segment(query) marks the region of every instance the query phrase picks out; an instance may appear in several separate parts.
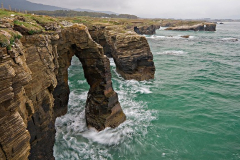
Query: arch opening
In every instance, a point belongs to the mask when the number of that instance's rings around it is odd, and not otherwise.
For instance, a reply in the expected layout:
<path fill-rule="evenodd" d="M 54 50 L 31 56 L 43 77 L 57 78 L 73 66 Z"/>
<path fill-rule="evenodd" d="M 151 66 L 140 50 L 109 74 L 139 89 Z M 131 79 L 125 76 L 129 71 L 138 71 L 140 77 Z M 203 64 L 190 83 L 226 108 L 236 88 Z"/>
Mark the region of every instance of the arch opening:
<path fill-rule="evenodd" d="M 72 57 L 76 55 L 80 61 L 82 65 L 85 77 L 90 87 L 87 98 L 86 102 L 85 111 L 86 121 L 88 126 L 96 128 L 98 130 L 102 130 L 107 127 L 116 127 L 126 119 L 126 117 L 122 110 L 119 102 L 117 93 L 113 90 L 112 85 L 109 59 L 104 55 L 103 48 L 92 40 L 87 31 L 80 26 L 74 26 L 67 30 L 63 30 L 61 37 L 67 37 L 67 39 L 62 38 L 60 44 L 65 44 L 58 47 L 58 51 L 59 59 L 58 57 L 59 66 L 57 78 L 58 84 L 53 93 L 54 99 L 55 99 L 54 108 L 55 117 L 65 114 L 67 112 L 67 108 L 69 97 L 70 92 L 68 84 L 68 68 L 71 64 Z"/>

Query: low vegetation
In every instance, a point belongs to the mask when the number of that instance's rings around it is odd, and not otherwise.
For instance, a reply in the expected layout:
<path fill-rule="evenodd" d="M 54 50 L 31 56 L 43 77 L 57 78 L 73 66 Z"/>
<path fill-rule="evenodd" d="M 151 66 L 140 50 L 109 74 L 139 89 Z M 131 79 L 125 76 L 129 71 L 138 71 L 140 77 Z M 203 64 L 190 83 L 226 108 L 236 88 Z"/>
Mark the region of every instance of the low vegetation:
<path fill-rule="evenodd" d="M 0 47 L 8 47 L 9 50 L 16 39 L 20 39 L 22 35 L 18 32 L 29 35 L 41 33 L 51 33 L 55 31 L 55 30 L 64 26 L 61 22 L 76 23 L 83 24 L 89 27 L 93 25 L 97 25 L 112 26 L 111 28 L 115 28 L 114 30 L 120 32 L 118 33 L 126 32 L 130 29 L 131 31 L 135 25 L 139 27 L 143 26 L 158 25 L 165 27 L 170 27 L 188 25 L 193 25 L 198 24 L 203 22 L 201 21 L 188 21 L 182 20 L 160 19 L 141 19 L 136 16 L 126 14 L 118 15 L 101 13 L 91 12 L 63 11 L 65 10 L 57 11 L 44 11 L 34 12 L 40 14 L 44 15 L 36 15 L 32 13 L 25 14 L 25 13 L 16 12 L 5 10 L 0 9 Z M 10 28 L 14 28 L 15 32 Z"/>
<path fill-rule="evenodd" d="M 82 11 L 84 12 L 69 10 L 59 10 L 55 11 L 32 11 L 30 12 L 35 14 L 42 15 L 46 15 L 58 17 L 72 17 L 81 16 L 96 17 L 100 17 L 117 18 L 122 18 L 135 19 L 139 18 L 137 16 L 128 14 L 118 14 L 120 15 L 112 14 L 100 13 L 96 12 L 92 12 Z"/>
<path fill-rule="evenodd" d="M 11 46 L 15 44 L 15 40 L 18 39 L 19 39 L 23 36 L 20 33 L 10 29 L 1 29 L 0 32 L 0 46 L 3 47 L 7 47 L 8 50 L 11 50 Z"/>

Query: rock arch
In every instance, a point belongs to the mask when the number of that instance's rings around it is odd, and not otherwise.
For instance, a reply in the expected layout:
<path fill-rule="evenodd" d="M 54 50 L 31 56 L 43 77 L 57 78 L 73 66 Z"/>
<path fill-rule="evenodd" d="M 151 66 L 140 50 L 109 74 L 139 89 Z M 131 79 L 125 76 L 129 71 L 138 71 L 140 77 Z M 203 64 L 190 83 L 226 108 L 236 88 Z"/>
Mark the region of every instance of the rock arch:
<path fill-rule="evenodd" d="M 56 117 L 63 114 L 66 110 L 68 101 L 69 91 L 68 83 L 67 79 L 68 77 L 67 70 L 70 65 L 73 54 L 77 56 L 81 62 L 84 70 L 84 74 L 87 81 L 90 87 L 86 104 L 86 117 L 87 125 L 95 128 L 100 131 L 106 127 L 115 127 L 124 121 L 126 117 L 121 108 L 118 98 L 117 93 L 113 90 L 112 85 L 110 68 L 110 64 L 109 60 L 104 54 L 102 46 L 93 41 L 88 31 L 87 27 L 80 25 L 76 25 L 62 30 L 58 44 L 59 66 L 57 78 L 58 84 L 53 93 L 55 101 L 54 109 L 56 114 Z"/>
<path fill-rule="evenodd" d="M 63 28 L 61 32 L 50 32 L 42 34 L 28 35 L 23 36 L 20 40 L 16 40 L 11 50 L 4 47 L 0 47 L 0 126 L 0 159 L 46 159 L 50 160 L 54 159 L 53 154 L 53 147 L 55 140 L 55 121 L 56 117 L 64 115 L 67 111 L 67 107 L 69 95 L 68 80 L 68 67 L 70 66 L 72 56 L 76 55 L 82 63 L 85 76 L 90 86 L 86 106 L 86 118 L 88 126 L 92 126 L 99 130 L 109 127 L 116 127 L 125 120 L 125 116 L 118 101 L 117 93 L 113 90 L 112 86 L 109 60 L 104 55 L 102 47 L 93 41 L 87 29 L 84 25 L 77 25 L 67 28 Z M 10 33 L 15 31 L 9 30 Z"/>

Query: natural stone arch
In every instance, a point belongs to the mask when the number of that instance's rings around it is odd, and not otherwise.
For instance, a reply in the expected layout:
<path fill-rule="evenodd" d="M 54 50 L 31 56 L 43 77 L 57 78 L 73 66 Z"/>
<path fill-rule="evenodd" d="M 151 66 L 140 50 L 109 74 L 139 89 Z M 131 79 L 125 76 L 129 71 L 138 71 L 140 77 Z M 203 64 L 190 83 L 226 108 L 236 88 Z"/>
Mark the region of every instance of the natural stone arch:
<path fill-rule="evenodd" d="M 109 59 L 104 55 L 103 49 L 100 45 L 93 41 L 86 27 L 82 25 L 75 25 L 73 26 L 62 30 L 60 37 L 58 41 L 58 53 L 59 57 L 58 60 L 59 66 L 57 78 L 58 84 L 53 93 L 55 101 L 54 105 L 55 115 L 56 117 L 65 113 L 66 113 L 69 94 L 68 79 L 68 74 L 67 70 L 71 63 L 72 56 L 75 55 L 78 57 L 82 64 L 84 72 L 85 77 L 90 87 L 86 104 L 86 117 L 87 125 L 95 128 L 100 131 L 106 127 L 116 127 L 126 119 L 125 115 L 122 110 L 119 102 L 117 93 L 113 90 L 112 85 Z"/>
<path fill-rule="evenodd" d="M 101 130 L 107 127 L 115 127 L 125 120 L 125 116 L 119 104 L 117 95 L 112 88 L 109 60 L 104 56 L 102 47 L 92 40 L 85 26 L 81 25 L 78 25 L 67 28 L 63 28 L 61 32 L 46 32 L 41 34 L 29 35 L 25 35 L 19 40 L 15 40 L 15 44 L 10 51 L 5 47 L 0 47 L 0 85 L 0 122 L 0 159 L 46 159 L 50 160 L 54 159 L 53 154 L 53 147 L 55 139 L 55 121 L 56 117 L 64 115 L 67 111 L 67 107 L 69 95 L 68 80 L 68 68 L 71 63 L 71 59 L 74 54 L 78 56 L 83 65 L 85 76 L 90 86 L 86 109 L 87 124 Z M 9 34 L 14 31 L 8 30 Z"/>

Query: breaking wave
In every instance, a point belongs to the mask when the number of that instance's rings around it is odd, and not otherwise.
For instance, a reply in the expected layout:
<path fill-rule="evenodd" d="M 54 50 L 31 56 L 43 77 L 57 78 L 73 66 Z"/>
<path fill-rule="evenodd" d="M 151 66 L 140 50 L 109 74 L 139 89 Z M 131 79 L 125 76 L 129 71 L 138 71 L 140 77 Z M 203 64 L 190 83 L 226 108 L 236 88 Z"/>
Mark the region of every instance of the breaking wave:
<path fill-rule="evenodd" d="M 156 119 L 156 111 L 147 109 L 149 108 L 146 102 L 133 100 L 137 94 L 147 94 L 151 93 L 150 82 L 145 81 L 143 82 L 134 81 L 134 80 L 125 81 L 113 72 L 113 79 L 118 87 L 114 87 L 119 96 L 119 100 L 124 112 L 127 117 L 126 121 L 116 128 L 107 128 L 99 132 L 92 128 L 88 129 L 86 125 L 85 116 L 85 103 L 88 90 L 76 89 L 73 82 L 71 86 L 70 85 L 71 91 L 69 101 L 68 113 L 65 115 L 56 119 L 56 140 L 54 148 L 54 155 L 57 160 L 62 159 L 94 159 L 98 160 L 111 159 L 115 159 L 113 153 L 118 153 L 117 157 L 122 154 L 134 154 L 135 150 L 133 150 L 133 139 L 137 139 L 137 140 L 143 148 L 146 140 L 143 140 L 148 132 L 147 128 L 151 123 L 152 120 Z M 79 80 L 76 85 L 87 85 L 87 81 Z M 111 59 L 109 59 L 113 70 L 115 69 Z"/>
<path fill-rule="evenodd" d="M 187 52 L 182 51 L 178 51 L 172 50 L 174 51 L 169 51 L 157 52 L 157 54 L 162 55 L 183 55 L 189 53 Z"/>
<path fill-rule="evenodd" d="M 183 37 L 187 35 L 182 35 L 172 36 L 170 35 L 166 36 L 152 35 L 150 36 L 146 35 L 144 36 L 148 39 L 177 39 L 175 40 L 184 39 L 186 40 L 187 39 L 192 39 L 196 37 L 192 36 L 187 37 L 189 38 L 185 38 Z"/>

